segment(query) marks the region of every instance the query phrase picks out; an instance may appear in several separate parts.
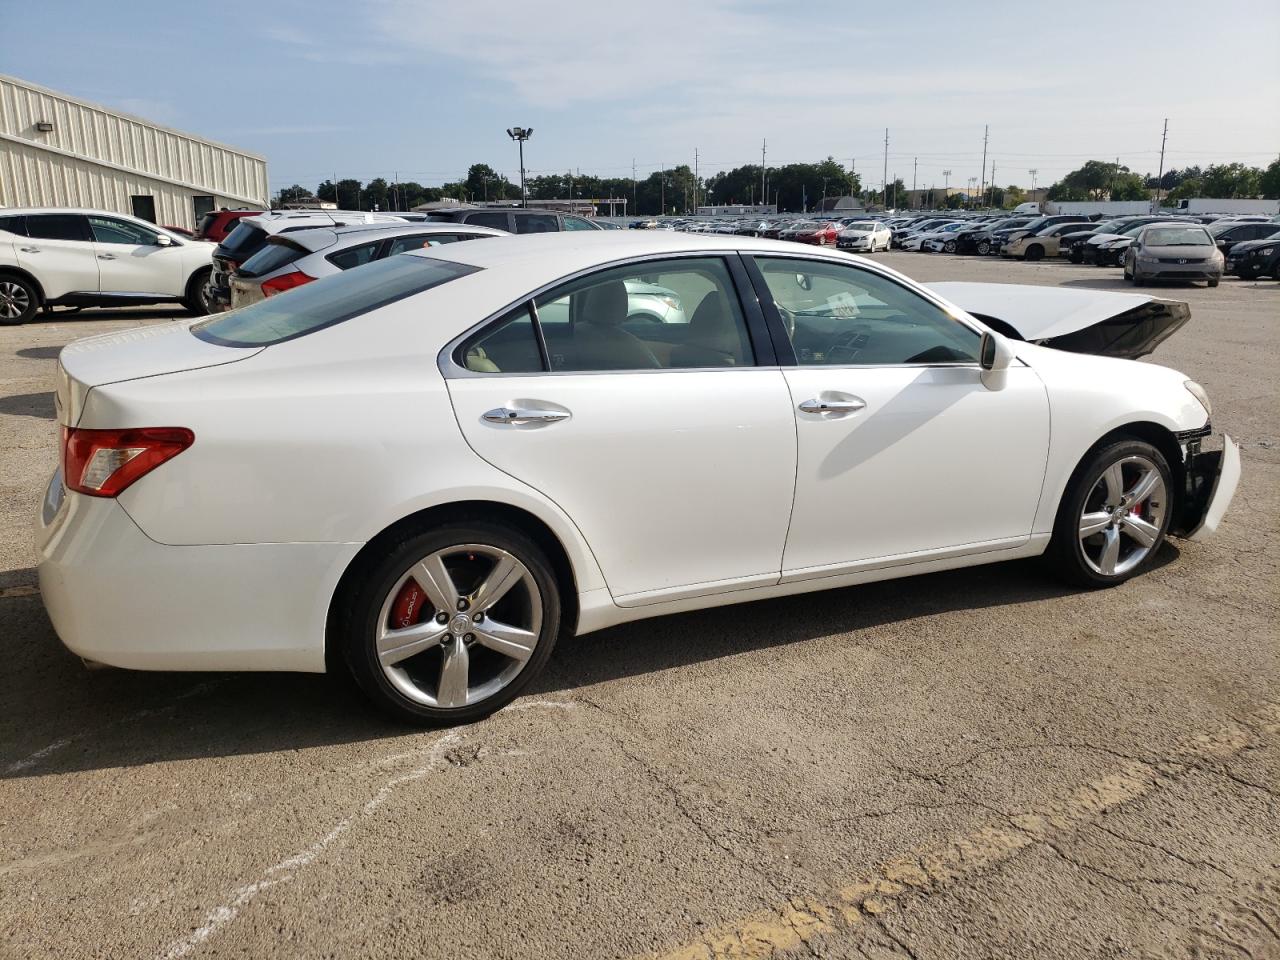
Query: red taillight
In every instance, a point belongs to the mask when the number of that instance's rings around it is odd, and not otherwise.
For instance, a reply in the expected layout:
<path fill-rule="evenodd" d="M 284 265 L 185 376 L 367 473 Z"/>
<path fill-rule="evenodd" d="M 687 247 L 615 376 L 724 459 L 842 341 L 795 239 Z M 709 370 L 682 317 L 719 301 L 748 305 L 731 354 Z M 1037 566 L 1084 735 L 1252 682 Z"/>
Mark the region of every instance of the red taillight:
<path fill-rule="evenodd" d="M 187 428 L 164 427 L 111 430 L 80 429 L 63 427 L 63 454 L 64 482 L 69 490 L 92 496 L 113 498 L 150 471 L 188 448 L 194 441 L 194 433 Z"/>
<path fill-rule="evenodd" d="M 262 284 L 261 288 L 265 297 L 269 297 L 281 293 L 312 281 L 314 278 L 300 271 L 295 271 L 270 279 Z"/>

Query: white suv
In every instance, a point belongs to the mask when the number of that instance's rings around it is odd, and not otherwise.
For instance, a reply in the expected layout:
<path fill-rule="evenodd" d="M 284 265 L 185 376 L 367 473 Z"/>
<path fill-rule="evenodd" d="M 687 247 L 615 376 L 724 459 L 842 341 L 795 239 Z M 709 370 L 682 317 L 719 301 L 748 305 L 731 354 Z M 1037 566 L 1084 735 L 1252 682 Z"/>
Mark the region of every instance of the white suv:
<path fill-rule="evenodd" d="M 86 209 L 0 209 L 0 324 L 20 324 L 32 318 L 43 306 L 117 306 L 179 302 L 198 315 L 209 312 L 205 292 L 215 244 L 190 239 L 128 215 Z"/>

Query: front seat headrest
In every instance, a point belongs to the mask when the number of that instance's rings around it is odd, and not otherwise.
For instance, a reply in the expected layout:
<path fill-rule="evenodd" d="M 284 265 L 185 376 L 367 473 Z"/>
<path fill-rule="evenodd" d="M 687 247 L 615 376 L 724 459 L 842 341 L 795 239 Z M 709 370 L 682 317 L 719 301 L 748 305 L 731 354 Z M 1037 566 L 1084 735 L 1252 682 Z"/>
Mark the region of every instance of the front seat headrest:
<path fill-rule="evenodd" d="M 625 284 L 622 280 L 612 280 L 588 288 L 581 293 L 582 301 L 579 317 L 580 322 L 604 326 L 618 326 L 627 320 L 629 300 Z"/>

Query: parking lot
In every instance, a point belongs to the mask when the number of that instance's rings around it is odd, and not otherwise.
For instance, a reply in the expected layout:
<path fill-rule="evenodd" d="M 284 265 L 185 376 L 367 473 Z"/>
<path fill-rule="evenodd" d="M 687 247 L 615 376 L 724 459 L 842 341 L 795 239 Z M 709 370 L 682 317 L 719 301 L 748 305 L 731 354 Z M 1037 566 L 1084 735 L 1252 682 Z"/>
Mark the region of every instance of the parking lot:
<path fill-rule="evenodd" d="M 1218 289 L 1178 285 L 1153 292 L 1192 303 L 1192 320 L 1151 357 L 1203 382 L 1213 400 L 1213 424 L 1240 441 L 1245 475 L 1222 530 L 1204 543 L 1169 542 L 1153 572 L 1106 593 L 1069 590 L 1025 561 L 647 620 L 562 643 L 532 689 L 489 720 L 449 731 L 417 731 L 381 721 L 341 679 L 310 675 L 89 672 L 56 641 L 37 592 L 31 524 L 55 460 L 53 378 L 57 349 L 77 337 L 181 316 L 162 307 L 126 314 L 88 311 L 0 331 L 0 647 L 0 955 L 159 958 L 226 956 L 596 958 L 1019 958 L 1280 956 L 1280 554 L 1280 451 L 1277 447 L 1280 283 L 1226 279 Z M 891 253 L 875 257 L 919 280 L 980 280 L 1131 290 L 1114 268 Z"/>

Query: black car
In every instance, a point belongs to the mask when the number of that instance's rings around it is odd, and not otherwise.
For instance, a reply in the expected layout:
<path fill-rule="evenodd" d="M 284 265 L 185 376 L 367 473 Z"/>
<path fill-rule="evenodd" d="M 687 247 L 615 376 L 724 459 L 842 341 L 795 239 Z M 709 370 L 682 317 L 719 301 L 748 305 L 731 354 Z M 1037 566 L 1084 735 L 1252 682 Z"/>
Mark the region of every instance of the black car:
<path fill-rule="evenodd" d="M 1083 246 L 1092 236 L 1102 233 L 1118 234 L 1134 226 L 1144 223 L 1158 222 L 1168 219 L 1154 216 L 1129 216 L 1092 224 L 1080 224 L 1081 230 L 1063 235 L 1060 242 L 1060 253 L 1073 263 L 1083 263 Z"/>
<path fill-rule="evenodd" d="M 1243 280 L 1254 280 L 1261 276 L 1268 276 L 1280 280 L 1280 223 L 1269 224 L 1276 230 L 1271 235 L 1255 240 L 1239 242 L 1231 248 L 1226 257 L 1224 272 L 1228 274 L 1234 274 Z"/>
<path fill-rule="evenodd" d="M 1040 218 L 1025 217 L 1012 219 L 994 225 L 987 230 L 985 238 L 979 238 L 977 242 L 978 252 L 983 255 L 997 255 L 1010 235 L 1025 228 L 1029 224 Z M 983 241 L 985 239 L 985 250 Z"/>
<path fill-rule="evenodd" d="M 954 243 L 954 254 L 974 254 L 979 253 L 980 237 L 989 235 L 989 223 L 975 223 L 966 226 L 954 232 L 953 236 L 947 243 Z"/>
<path fill-rule="evenodd" d="M 1239 221 L 1235 222 L 1224 222 L 1208 228 L 1220 252 L 1226 257 L 1237 243 L 1267 238 L 1280 228 L 1276 223 L 1264 221 Z"/>

